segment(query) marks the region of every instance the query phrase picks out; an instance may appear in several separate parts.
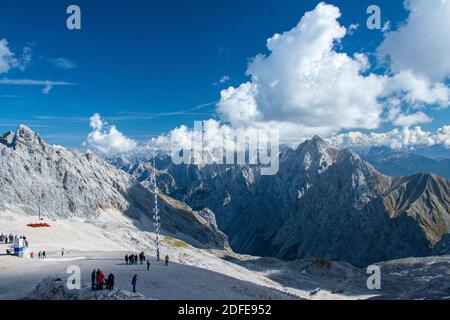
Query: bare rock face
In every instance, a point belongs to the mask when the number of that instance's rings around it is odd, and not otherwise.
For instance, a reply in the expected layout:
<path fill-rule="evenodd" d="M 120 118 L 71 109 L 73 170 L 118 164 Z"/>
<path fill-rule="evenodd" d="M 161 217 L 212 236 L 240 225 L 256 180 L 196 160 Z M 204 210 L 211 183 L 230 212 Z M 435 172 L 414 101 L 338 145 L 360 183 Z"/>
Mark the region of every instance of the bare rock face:
<path fill-rule="evenodd" d="M 0 210 L 36 215 L 40 211 L 44 216 L 54 218 L 64 218 L 76 216 L 86 218 L 95 218 L 100 210 L 114 208 L 137 220 L 145 217 L 149 218 L 153 217 L 154 195 L 139 182 L 127 173 L 114 167 L 92 153 L 85 153 L 47 144 L 39 135 L 22 124 L 15 133 L 7 133 L 0 138 Z M 183 210 L 173 204 L 173 199 L 164 196 L 160 198 L 162 228 L 197 246 L 227 248 L 227 238 L 213 223 L 204 219 L 201 214 L 184 204 Z"/>
<path fill-rule="evenodd" d="M 281 148 L 279 172 L 273 176 L 261 176 L 258 169 L 253 166 L 212 165 L 200 167 L 192 165 L 174 165 L 163 159 L 159 159 L 158 168 L 171 175 L 174 181 L 169 188 L 171 196 L 185 202 L 195 209 L 208 207 L 215 212 L 218 225 L 229 237 L 231 247 L 237 252 L 288 259 L 298 259 L 318 256 L 330 259 L 346 261 L 358 266 L 401 257 L 430 255 L 434 246 L 450 231 L 450 185 L 448 180 L 429 174 L 400 178 L 392 178 L 382 174 L 352 151 L 334 148 L 319 137 L 314 137 L 294 149 L 285 146 Z"/>

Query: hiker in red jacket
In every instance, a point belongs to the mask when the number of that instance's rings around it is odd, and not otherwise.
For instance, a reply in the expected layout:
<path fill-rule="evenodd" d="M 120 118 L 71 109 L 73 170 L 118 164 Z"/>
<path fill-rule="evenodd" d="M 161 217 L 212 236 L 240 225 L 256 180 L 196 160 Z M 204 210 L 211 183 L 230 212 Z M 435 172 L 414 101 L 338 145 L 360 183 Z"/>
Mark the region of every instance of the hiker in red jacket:
<path fill-rule="evenodd" d="M 105 277 L 102 271 L 100 269 L 97 276 L 98 289 L 101 290 L 103 290 L 103 288 Z"/>

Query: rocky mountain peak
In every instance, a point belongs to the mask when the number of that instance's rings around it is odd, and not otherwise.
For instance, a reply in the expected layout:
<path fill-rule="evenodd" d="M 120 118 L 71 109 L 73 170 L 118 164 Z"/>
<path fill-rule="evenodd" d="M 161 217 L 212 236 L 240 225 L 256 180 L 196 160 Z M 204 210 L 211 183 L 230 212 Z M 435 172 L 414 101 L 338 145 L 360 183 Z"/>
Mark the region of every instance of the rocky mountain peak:
<path fill-rule="evenodd" d="M 11 142 L 9 145 L 15 148 L 20 148 L 22 145 L 28 148 L 39 149 L 44 149 L 49 145 L 43 140 L 39 134 L 35 132 L 27 126 L 21 123 L 17 129 Z"/>
<path fill-rule="evenodd" d="M 115 210 L 133 219 L 137 222 L 150 228 L 154 203 L 154 194 L 129 174 L 116 168 L 92 153 L 83 153 L 47 144 L 39 135 L 26 126 L 20 125 L 16 132 L 3 135 L 0 147 L 0 209 L 20 214 L 36 215 L 40 211 L 44 217 L 59 219 L 75 217 L 85 219 L 95 219 L 100 214 Z M 181 239 L 195 245 L 209 247 L 227 247 L 227 238 L 214 224 L 214 219 L 206 219 L 186 205 L 176 205 L 168 196 L 160 199 L 162 230 L 171 234 L 176 234 Z"/>
<path fill-rule="evenodd" d="M 306 171 L 317 173 L 319 174 L 325 171 L 335 162 L 338 151 L 337 149 L 329 145 L 328 143 L 318 136 L 315 136 L 311 139 L 306 141 L 299 145 L 295 151 L 292 155 L 293 159 L 292 162 L 297 163 L 296 167 L 302 168 Z"/>

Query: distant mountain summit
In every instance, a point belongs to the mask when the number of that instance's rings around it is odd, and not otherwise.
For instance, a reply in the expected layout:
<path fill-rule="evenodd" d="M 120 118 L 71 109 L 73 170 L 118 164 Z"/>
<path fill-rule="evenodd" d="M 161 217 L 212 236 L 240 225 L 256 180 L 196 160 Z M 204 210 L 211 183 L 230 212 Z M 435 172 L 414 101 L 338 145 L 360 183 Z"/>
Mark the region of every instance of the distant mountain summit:
<path fill-rule="evenodd" d="M 351 150 L 334 148 L 319 137 L 314 137 L 294 149 L 281 145 L 279 172 L 273 176 L 261 176 L 257 167 L 244 165 L 209 165 L 200 167 L 193 165 L 175 165 L 166 159 L 158 159 L 158 169 L 164 172 L 164 179 L 160 179 L 161 184 L 168 182 L 166 190 L 171 196 L 187 203 L 195 209 L 208 207 L 215 212 L 219 227 L 226 233 L 234 250 L 244 253 L 288 259 L 304 258 L 317 256 L 337 260 L 342 260 L 360 266 L 374 262 L 409 256 L 425 256 L 431 254 L 433 249 L 450 230 L 450 185 L 448 180 L 432 174 L 422 174 L 405 177 L 390 177 L 381 173 Z M 141 179 L 147 175 L 140 171 L 136 178 Z"/>
<path fill-rule="evenodd" d="M 90 152 L 85 153 L 47 144 L 39 135 L 26 126 L 20 125 L 16 132 L 8 132 L 0 137 L 0 210 L 23 214 L 34 215 L 41 211 L 44 216 L 54 218 L 78 217 L 95 219 L 100 212 L 109 209 L 116 209 L 137 221 L 146 222 L 145 225 L 152 226 L 153 194 L 129 174 L 116 168 Z M 165 234 L 175 234 L 180 238 L 196 246 L 205 247 L 228 248 L 227 238 L 216 226 L 213 212 L 207 209 L 193 210 L 187 205 L 162 194 L 159 200 L 161 211 L 161 222 Z"/>

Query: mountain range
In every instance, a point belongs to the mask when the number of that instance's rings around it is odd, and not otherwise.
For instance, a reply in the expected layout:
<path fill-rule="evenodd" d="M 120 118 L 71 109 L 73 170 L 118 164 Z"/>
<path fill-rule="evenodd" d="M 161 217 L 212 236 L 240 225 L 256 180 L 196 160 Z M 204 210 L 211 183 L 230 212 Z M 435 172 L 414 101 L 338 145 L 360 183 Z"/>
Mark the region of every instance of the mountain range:
<path fill-rule="evenodd" d="M 424 256 L 433 254 L 433 248 L 442 246 L 443 237 L 450 232 L 450 184 L 448 180 L 431 173 L 421 173 L 403 177 L 398 175 L 391 177 L 380 172 L 351 150 L 334 148 L 319 137 L 315 137 L 294 148 L 281 146 L 279 173 L 273 176 L 262 176 L 256 166 L 236 165 L 174 165 L 167 156 L 160 156 L 157 160 L 159 183 L 170 196 L 186 203 L 196 210 L 207 207 L 215 213 L 219 228 L 228 236 L 232 249 L 237 252 L 292 260 L 317 256 L 349 262 L 357 266 L 362 266 L 378 261 L 411 256 Z M 153 167 L 141 159 L 135 163 L 122 158 L 112 161 L 144 183 Z"/>
<path fill-rule="evenodd" d="M 435 158 L 415 153 L 414 151 L 396 150 L 384 146 L 382 147 L 371 147 L 368 151 L 360 153 L 361 158 L 372 164 L 376 169 L 385 174 L 391 176 L 402 176 L 411 175 L 419 173 L 432 173 L 450 180 L 450 159 Z"/>
<path fill-rule="evenodd" d="M 232 249 L 236 252 L 291 260 L 314 257 L 345 261 L 357 266 L 403 257 L 448 253 L 450 228 L 450 181 L 431 173 L 421 173 L 405 176 L 390 176 L 382 173 L 350 149 L 336 149 L 317 136 L 293 148 L 280 145 L 279 172 L 272 176 L 261 175 L 258 167 L 253 165 L 174 165 L 168 155 L 160 154 L 156 160 L 156 170 L 152 165 L 151 159 L 135 159 L 119 158 L 109 159 L 110 163 L 90 152 L 81 152 L 47 144 L 41 136 L 22 124 L 17 130 L 0 136 L 0 210 L 36 216 L 39 212 L 48 217 L 55 218 L 79 217 L 85 219 L 93 219 L 111 209 L 119 211 L 135 220 L 141 226 L 152 230 L 153 192 L 150 177 L 153 172 L 157 175 L 163 234 L 175 236 L 201 248 Z"/>
<path fill-rule="evenodd" d="M 135 223 L 153 229 L 154 194 L 129 174 L 111 165 L 91 152 L 83 153 L 48 144 L 36 133 L 22 124 L 15 132 L 8 132 L 0 137 L 0 210 L 29 215 L 36 215 L 40 212 L 47 218 L 59 218 L 78 217 L 84 219 L 94 219 L 103 212 L 110 209 L 117 210 L 134 219 Z M 159 200 L 161 223 L 165 234 L 174 235 L 198 247 L 228 248 L 227 237 L 217 228 L 213 213 L 207 209 L 194 211 L 189 206 L 161 193 Z"/>

